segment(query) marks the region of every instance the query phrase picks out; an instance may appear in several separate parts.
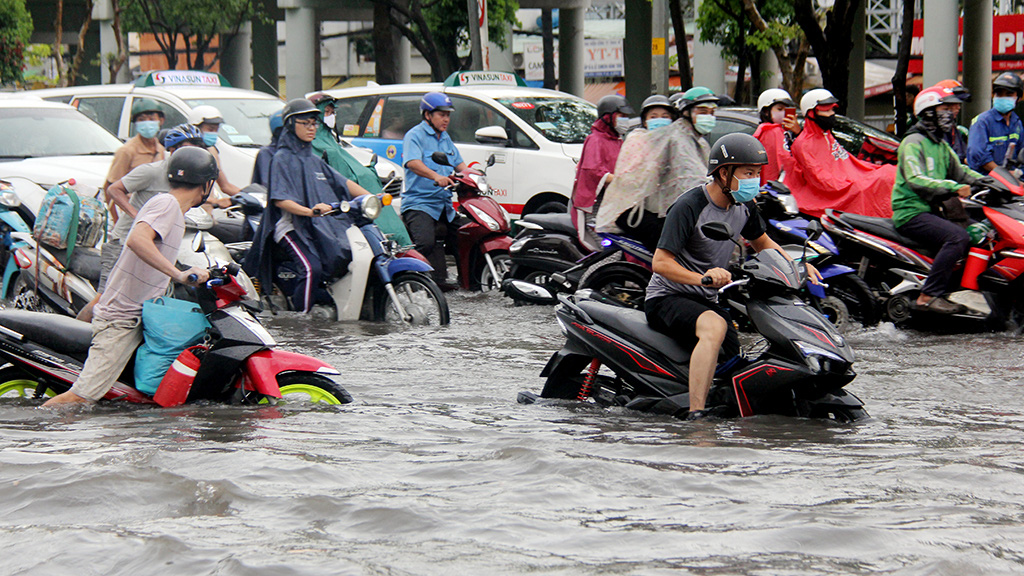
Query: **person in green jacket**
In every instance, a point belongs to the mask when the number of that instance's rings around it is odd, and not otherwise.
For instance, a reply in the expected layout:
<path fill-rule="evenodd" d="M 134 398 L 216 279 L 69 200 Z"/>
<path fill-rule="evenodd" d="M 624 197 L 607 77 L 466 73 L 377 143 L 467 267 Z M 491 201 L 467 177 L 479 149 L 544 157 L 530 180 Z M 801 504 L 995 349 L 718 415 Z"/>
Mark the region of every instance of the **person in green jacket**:
<path fill-rule="evenodd" d="M 322 112 L 321 121 L 314 139 L 311 144 L 315 155 L 319 156 L 329 165 L 347 178 L 356 182 L 370 193 L 378 195 L 384 191 L 374 168 L 364 166 L 343 148 L 336 138 L 333 123 L 336 99 L 326 93 L 317 93 L 309 98 Z M 384 233 L 390 235 L 400 246 L 411 246 L 413 243 L 401 219 L 392 206 L 388 205 L 383 208 L 375 223 Z"/>
<path fill-rule="evenodd" d="M 956 313 L 961 307 L 943 297 L 947 293 L 954 265 L 969 252 L 970 238 L 965 228 L 935 213 L 938 205 L 957 196 L 965 198 L 970 196 L 971 186 L 983 180 L 983 176 L 963 164 L 944 138 L 945 134 L 956 128 L 956 114 L 953 107 L 961 101 L 947 88 L 936 86 L 923 90 L 915 99 L 914 112 L 918 119 L 898 148 L 898 170 L 892 194 L 893 222 L 899 233 L 929 248 L 938 249 L 931 270 L 914 307 L 940 313 Z"/>

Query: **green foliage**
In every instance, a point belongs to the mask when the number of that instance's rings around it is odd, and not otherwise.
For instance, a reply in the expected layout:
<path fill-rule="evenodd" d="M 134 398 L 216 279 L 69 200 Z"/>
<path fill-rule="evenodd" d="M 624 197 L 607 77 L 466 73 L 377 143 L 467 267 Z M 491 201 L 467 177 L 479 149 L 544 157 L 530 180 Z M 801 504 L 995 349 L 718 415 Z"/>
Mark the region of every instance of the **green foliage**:
<path fill-rule="evenodd" d="M 705 0 L 699 7 L 697 23 L 703 37 L 720 46 L 726 55 L 736 58 L 745 47 L 760 53 L 802 37 L 802 32 L 795 20 L 795 14 L 792 0 L 757 0 L 756 4 L 760 13 L 768 25 L 768 30 L 763 32 L 753 29 L 744 12 L 742 0 Z M 737 21 L 737 16 L 742 24 L 742 31 Z"/>
<path fill-rule="evenodd" d="M 447 48 L 454 50 L 459 46 L 467 45 L 469 41 L 467 1 L 463 0 L 438 0 L 434 2 L 425 3 L 423 10 L 424 17 L 436 41 L 441 44 L 438 48 L 443 50 Z M 517 0 L 488 0 L 488 39 L 502 48 L 506 48 L 506 32 L 510 26 L 520 26 L 515 14 L 519 7 Z M 449 39 L 455 39 L 454 43 Z"/>
<path fill-rule="evenodd" d="M 53 46 L 50 44 L 29 44 L 25 50 L 25 61 L 29 69 L 37 69 L 46 65 L 53 56 Z M 58 78 L 52 78 L 31 71 L 24 75 L 24 84 L 31 86 L 36 86 L 40 85 L 48 87 L 55 87 L 58 83 Z"/>
<path fill-rule="evenodd" d="M 159 33 L 176 32 L 188 35 L 210 36 L 220 33 L 231 32 L 239 22 L 248 20 L 256 16 L 256 8 L 251 0 L 122 0 L 124 25 L 125 29 L 130 32 L 148 32 Z"/>
<path fill-rule="evenodd" d="M 25 0 L 0 0 L 0 83 L 4 83 L 21 80 L 24 68 L 24 55 L 25 47 L 33 31 L 33 22 L 25 4 Z"/>

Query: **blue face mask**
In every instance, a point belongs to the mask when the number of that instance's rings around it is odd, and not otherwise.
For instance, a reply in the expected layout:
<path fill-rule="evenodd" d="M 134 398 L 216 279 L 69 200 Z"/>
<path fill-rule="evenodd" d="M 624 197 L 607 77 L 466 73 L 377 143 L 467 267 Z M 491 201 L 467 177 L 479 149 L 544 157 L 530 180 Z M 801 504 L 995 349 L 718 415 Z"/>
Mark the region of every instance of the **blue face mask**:
<path fill-rule="evenodd" d="M 1016 104 L 1016 99 L 1013 97 L 994 97 L 992 101 L 994 110 L 995 109 L 1002 114 L 1006 114 L 1015 108 Z"/>
<path fill-rule="evenodd" d="M 672 120 L 668 118 L 654 118 L 646 121 L 646 126 L 648 130 L 654 130 L 670 125 L 672 122 Z"/>
<path fill-rule="evenodd" d="M 760 178 L 756 177 L 744 179 L 735 178 L 739 184 L 738 189 L 730 192 L 736 204 L 740 204 L 748 202 L 754 199 L 760 191 Z"/>
<path fill-rule="evenodd" d="M 157 121 L 136 121 L 135 126 L 136 132 L 144 138 L 153 138 L 158 132 L 160 128 L 160 123 Z"/>
<path fill-rule="evenodd" d="M 716 116 L 709 114 L 701 114 L 696 116 L 694 123 L 696 131 L 703 135 L 710 133 L 714 128 L 716 124 Z"/>
<path fill-rule="evenodd" d="M 218 141 L 218 132 L 207 132 L 203 134 L 203 141 L 205 146 L 210 147 L 214 146 Z"/>

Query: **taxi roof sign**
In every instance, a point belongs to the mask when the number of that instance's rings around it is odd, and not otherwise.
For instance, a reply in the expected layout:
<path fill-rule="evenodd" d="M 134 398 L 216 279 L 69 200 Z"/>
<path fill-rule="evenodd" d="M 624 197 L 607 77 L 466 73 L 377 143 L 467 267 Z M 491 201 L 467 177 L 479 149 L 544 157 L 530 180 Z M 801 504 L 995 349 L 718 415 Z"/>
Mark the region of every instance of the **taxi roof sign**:
<path fill-rule="evenodd" d="M 162 71 L 152 71 L 138 78 L 134 84 L 138 87 L 167 86 L 202 86 L 227 87 L 231 86 L 225 77 L 217 73 L 187 70 L 166 70 Z"/>
<path fill-rule="evenodd" d="M 526 87 L 527 85 L 524 79 L 513 73 L 493 71 L 460 71 L 452 74 L 444 81 L 444 85 L 449 87 L 481 85 L 497 85 Z"/>

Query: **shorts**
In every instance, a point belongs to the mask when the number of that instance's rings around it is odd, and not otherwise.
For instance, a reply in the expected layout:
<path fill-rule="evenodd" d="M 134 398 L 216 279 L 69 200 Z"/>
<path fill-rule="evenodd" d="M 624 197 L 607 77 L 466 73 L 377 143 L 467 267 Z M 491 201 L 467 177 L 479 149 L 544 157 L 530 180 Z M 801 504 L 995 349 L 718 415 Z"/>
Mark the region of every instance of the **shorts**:
<path fill-rule="evenodd" d="M 737 331 L 729 314 L 717 304 L 697 295 L 675 294 L 648 299 L 645 303 L 645 313 L 650 327 L 671 337 L 686 348 L 692 350 L 697 344 L 696 328 L 697 320 L 704 312 L 711 311 L 723 318 L 727 324 L 727 333 L 722 345 L 720 355 L 728 359 L 740 353 L 740 346 Z"/>
<path fill-rule="evenodd" d="M 101 270 L 98 285 L 97 292 L 103 293 L 107 279 L 122 250 L 122 245 L 119 239 L 111 239 L 104 243 L 101 248 Z"/>

